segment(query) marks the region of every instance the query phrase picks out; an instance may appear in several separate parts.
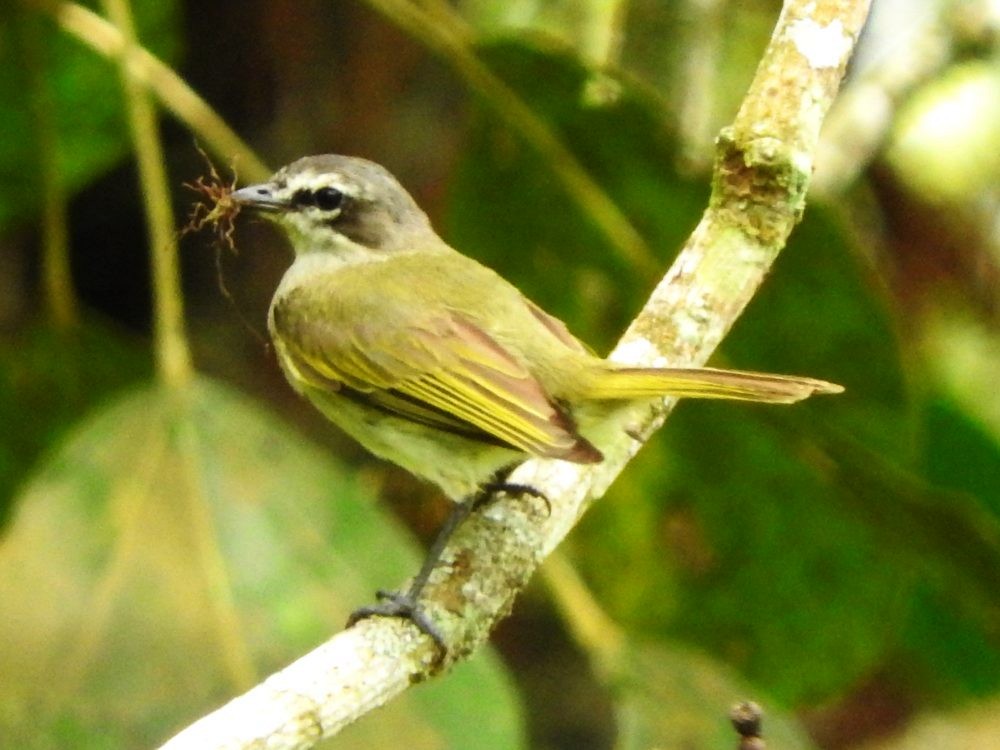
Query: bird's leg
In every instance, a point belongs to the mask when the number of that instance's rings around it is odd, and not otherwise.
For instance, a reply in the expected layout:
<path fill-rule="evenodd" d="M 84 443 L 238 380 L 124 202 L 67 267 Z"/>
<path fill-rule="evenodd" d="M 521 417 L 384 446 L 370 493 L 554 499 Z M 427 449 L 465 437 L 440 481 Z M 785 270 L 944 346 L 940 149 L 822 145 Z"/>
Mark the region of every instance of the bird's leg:
<path fill-rule="evenodd" d="M 501 492 L 511 495 L 529 495 L 543 500 L 550 512 L 551 507 L 545 495 L 529 485 L 507 483 L 503 479 L 507 471 L 482 486 L 478 492 L 455 505 L 428 551 L 420 569 L 405 592 L 377 591 L 379 603 L 360 608 L 351 614 L 347 623 L 349 627 L 360 620 L 375 616 L 392 616 L 408 618 L 420 631 L 432 638 L 443 656 L 447 651 L 443 637 L 421 608 L 418 601 L 431 575 L 438 564 L 450 539 L 465 520 L 473 511 L 489 503 Z"/>
<path fill-rule="evenodd" d="M 431 546 L 420 569 L 406 591 L 392 591 L 380 590 L 376 593 L 380 603 L 359 608 L 350 615 L 347 625 L 351 626 L 360 620 L 375 616 L 390 616 L 403 617 L 412 621 L 420 631 L 432 638 L 443 656 L 447 651 L 443 637 L 419 606 L 418 599 L 440 559 L 448 541 L 461 524 L 479 504 L 480 492 L 454 506 Z"/>

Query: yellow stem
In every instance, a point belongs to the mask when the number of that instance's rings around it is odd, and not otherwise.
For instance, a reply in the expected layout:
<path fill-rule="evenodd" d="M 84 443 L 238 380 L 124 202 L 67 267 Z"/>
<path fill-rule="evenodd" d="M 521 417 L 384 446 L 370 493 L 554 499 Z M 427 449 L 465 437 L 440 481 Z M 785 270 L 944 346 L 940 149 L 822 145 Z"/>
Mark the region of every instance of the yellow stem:
<path fill-rule="evenodd" d="M 128 71 L 136 55 L 137 43 L 131 11 L 127 0 L 103 0 L 104 11 L 122 35 L 123 47 L 120 59 L 121 77 L 127 115 L 136 154 L 145 209 L 152 264 L 156 349 L 159 375 L 164 384 L 176 388 L 186 385 L 194 374 L 184 328 L 183 307 L 173 216 L 155 112 L 146 90 Z"/>
<path fill-rule="evenodd" d="M 621 673 L 626 644 L 626 639 L 621 629 L 601 608 L 567 557 L 559 551 L 554 551 L 541 568 L 542 576 L 575 641 L 589 657 L 596 672 L 605 682 L 612 682 Z"/>
<path fill-rule="evenodd" d="M 585 59 L 598 66 L 605 67 L 616 64 L 620 56 L 622 31 L 626 9 L 626 0 L 600 0 L 590 4 L 588 21 L 582 30 L 580 44 L 582 53 Z"/>
<path fill-rule="evenodd" d="M 44 303 L 50 318 L 56 328 L 64 331 L 74 328 L 79 322 L 78 303 L 72 283 L 69 250 L 67 204 L 59 164 L 59 140 L 56 126 L 51 87 L 43 72 L 47 56 L 40 31 L 34 19 L 25 17 L 19 25 L 22 32 L 24 58 L 30 86 L 29 98 L 38 152 L 39 181 L 42 201 L 42 280 Z"/>

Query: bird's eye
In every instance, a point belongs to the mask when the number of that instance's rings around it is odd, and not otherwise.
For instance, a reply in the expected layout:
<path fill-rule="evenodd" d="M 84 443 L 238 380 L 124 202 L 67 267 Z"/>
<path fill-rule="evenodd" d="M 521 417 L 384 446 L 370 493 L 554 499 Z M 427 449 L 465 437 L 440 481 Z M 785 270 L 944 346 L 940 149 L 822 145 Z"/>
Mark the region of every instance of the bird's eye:
<path fill-rule="evenodd" d="M 344 196 L 342 192 L 332 187 L 324 187 L 315 191 L 313 195 L 313 199 L 317 207 L 324 211 L 334 211 L 340 208 L 342 204 Z"/>

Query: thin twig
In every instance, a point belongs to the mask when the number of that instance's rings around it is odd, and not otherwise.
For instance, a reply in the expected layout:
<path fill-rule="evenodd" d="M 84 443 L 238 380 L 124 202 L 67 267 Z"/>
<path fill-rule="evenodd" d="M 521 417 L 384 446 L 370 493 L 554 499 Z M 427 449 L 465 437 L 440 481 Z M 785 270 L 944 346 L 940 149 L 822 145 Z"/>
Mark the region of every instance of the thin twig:
<path fill-rule="evenodd" d="M 606 684 L 611 684 L 620 677 L 625 663 L 626 638 L 622 630 L 601 607 L 568 558 L 556 550 L 546 560 L 540 571 L 555 604 L 568 628 L 571 635 L 583 652 L 587 654 L 596 674 Z"/>
<path fill-rule="evenodd" d="M 720 136 L 711 201 L 698 228 L 613 355 L 617 361 L 641 364 L 703 364 L 752 297 L 803 210 L 821 123 L 833 99 L 869 7 L 869 0 L 786 0 L 777 28 L 735 122 Z M 449 645 L 449 659 L 463 658 L 485 642 L 493 625 L 510 610 L 514 598 L 540 563 L 566 535 L 596 496 L 601 494 L 641 445 L 632 435 L 646 437 L 665 419 L 674 401 L 651 407 L 636 407 L 628 425 L 598 443 L 607 460 L 584 468 L 567 462 L 531 460 L 514 472 L 509 481 L 538 488 L 551 501 L 548 515 L 521 498 L 503 498 L 473 514 L 453 538 L 442 558 L 453 563 L 439 568 L 428 583 L 425 610 Z M 267 747 L 277 749 L 309 747 L 433 673 L 435 646 L 411 624 L 391 618 L 364 620 L 232 702 L 187 728 L 164 746 L 164 750 Z"/>
<path fill-rule="evenodd" d="M 679 43 L 686 52 L 672 73 L 677 76 L 678 99 L 679 103 L 676 121 L 682 161 L 686 169 L 700 174 L 711 166 L 712 151 L 711 147 L 717 123 L 717 93 L 720 89 L 719 64 L 725 29 L 725 16 L 733 10 L 724 0 L 688 0 L 678 6 L 685 15 L 680 32 L 682 36 Z"/>
<path fill-rule="evenodd" d="M 102 0 L 106 12 L 121 34 L 122 48 L 119 61 L 127 115 L 137 160 L 145 210 L 153 271 L 155 333 L 158 371 L 162 381 L 173 387 L 185 386 L 194 374 L 184 328 L 183 305 L 180 282 L 174 221 L 155 112 L 146 90 L 128 71 L 138 49 L 130 7 L 126 0 Z"/>
<path fill-rule="evenodd" d="M 37 147 L 39 182 L 42 200 L 42 276 L 45 306 L 53 324 L 62 331 L 74 328 L 79 321 L 79 307 L 71 277 L 69 243 L 67 198 L 59 165 L 60 152 L 55 110 L 50 81 L 44 72 L 48 49 L 37 20 L 22 13 L 17 23 L 21 36 L 25 67 L 30 87 L 29 97 Z"/>
<path fill-rule="evenodd" d="M 730 720 L 739 737 L 737 750 L 766 750 L 766 745 L 762 737 L 762 728 L 763 712 L 759 705 L 751 701 L 745 701 L 733 706 L 730 711 Z"/>

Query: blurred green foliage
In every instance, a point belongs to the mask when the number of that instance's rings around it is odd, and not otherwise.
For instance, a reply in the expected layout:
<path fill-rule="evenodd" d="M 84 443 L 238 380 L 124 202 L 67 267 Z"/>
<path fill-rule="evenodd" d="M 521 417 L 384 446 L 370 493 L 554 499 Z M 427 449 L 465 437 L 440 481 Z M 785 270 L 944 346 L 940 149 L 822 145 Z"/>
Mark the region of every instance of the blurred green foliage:
<path fill-rule="evenodd" d="M 588 216 L 570 200 L 555 177 L 529 145 L 521 142 L 485 110 L 476 117 L 452 184 L 445 232 L 452 243 L 514 280 L 525 294 L 559 317 L 573 322 L 574 332 L 598 350 L 608 349 L 636 312 L 657 279 L 645 278 L 616 254 Z M 570 51 L 509 40 L 481 47 L 482 56 L 557 132 L 667 264 L 695 224 L 708 196 L 704 181 L 680 178 L 672 169 L 677 150 L 663 123 L 662 105 L 651 92 L 622 80 L 589 71 Z M 591 100 L 593 88 L 607 87 L 608 100 Z"/>
<path fill-rule="evenodd" d="M 733 745 L 733 730 L 719 719 L 754 689 L 723 663 L 699 651 L 688 650 L 673 643 L 639 641 L 629 651 L 627 673 L 631 676 L 614 685 L 614 692 L 618 733 L 615 750 L 644 750 L 648 748 L 725 747 Z M 769 743 L 787 750 L 806 750 L 814 746 L 798 723 L 785 713 L 771 710 L 768 714 L 766 731 Z"/>
<path fill-rule="evenodd" d="M 11 500 L 19 486 L 45 452 L 58 444 L 64 434 L 86 411 L 122 388 L 150 374 L 149 354 L 139 343 L 95 320 L 89 320 L 75 329 L 61 331 L 46 323 L 38 324 L 0 342 L 0 423 L 7 426 L 5 438 L 0 444 L 0 524 L 6 518 Z"/>
<path fill-rule="evenodd" d="M 148 747 L 324 640 L 380 585 L 401 580 L 419 561 L 411 543 L 372 502 L 372 487 L 246 399 L 207 379 L 180 393 L 153 385 L 126 393 L 88 416 L 38 469 L 18 500 L 18 512 L 0 547 L 0 644 L 0 735 L 10 747 Z M 471 746 L 507 749 L 522 743 L 516 698 L 494 659 L 487 652 L 421 692 L 413 691 L 356 732 L 344 747 L 379 747 L 403 732 L 412 747 Z M 455 707 L 455 712 L 428 711 L 427 704 Z"/>
<path fill-rule="evenodd" d="M 39 167 L 40 149 L 55 147 L 55 153 L 44 156 L 57 160 L 62 185 L 66 191 L 77 191 L 127 156 L 129 149 L 119 80 L 111 64 L 80 43 L 59 32 L 53 20 L 12 3 L 0 9 L 0 119 L 4 124 L 4 138 L 0 139 L 0 228 L 9 227 L 14 220 L 33 217 L 40 208 Z M 167 60 L 176 59 L 181 44 L 177 4 L 173 0 L 135 3 L 135 23 L 145 46 Z M 39 143 L 39 116 L 52 117 L 57 144 Z"/>
<path fill-rule="evenodd" d="M 1000 678 L 1000 431 L 989 376 L 997 331 L 988 310 L 935 343 L 922 327 L 924 307 L 957 322 L 967 279 L 952 278 L 951 308 L 940 304 L 934 284 L 911 276 L 915 251 L 892 267 L 900 186 L 887 187 L 884 172 L 867 187 L 876 194 L 839 196 L 848 209 L 811 205 L 770 278 L 725 343 L 720 365 L 812 374 L 845 384 L 845 395 L 791 408 L 684 403 L 566 545 L 601 603 L 625 630 L 629 657 L 616 682 L 597 676 L 542 705 L 541 690 L 487 653 L 351 728 L 332 747 L 378 747 L 406 738 L 410 747 L 581 747 L 546 735 L 552 714 L 572 714 L 571 697 L 590 689 L 611 705 L 618 747 L 731 747 L 735 742 L 723 716 L 730 700 L 755 697 L 776 720 L 766 738 L 780 747 L 847 746 L 849 741 L 808 735 L 794 714 L 821 705 L 848 725 L 866 686 L 886 684 L 903 695 L 903 712 L 996 699 Z M 383 474 L 333 459 L 283 423 L 292 418 L 317 435 L 329 428 L 297 402 L 219 298 L 208 259 L 202 253 L 188 263 L 193 345 L 206 371 L 185 394 L 172 394 L 155 383 L 142 339 L 91 314 L 71 330 L 55 331 L 35 309 L 0 334 L 0 518 L 7 514 L 0 549 L 0 747 L 147 747 L 338 629 L 348 611 L 414 571 L 416 558 L 405 535 L 374 505 Z M 601 352 L 609 348 L 655 284 L 621 259 L 535 151 L 480 101 L 456 119 L 453 81 L 376 18 L 355 8 L 207 6 L 136 2 L 142 42 L 170 61 L 184 58 L 215 92 L 244 91 L 228 116 L 279 154 L 289 147 L 394 154 L 408 142 L 437 145 L 410 157 L 417 169 L 448 172 L 412 181 L 452 243 L 499 270 Z M 721 118 L 739 98 L 772 25 L 777 3 L 722 3 L 718 15 L 700 16 L 696 5 L 637 2 L 621 13 L 623 70 L 592 67 L 616 58 L 604 35 L 613 3 L 460 3 L 480 35 L 479 56 L 552 128 L 668 265 L 706 205 L 706 174 L 679 174 L 685 67 L 694 45 L 715 39 L 715 76 L 705 102 Z M 71 195 L 92 186 L 129 153 L 113 66 L 59 32 L 49 17 L 17 5 L 0 8 L 0 241 L 18 247 L 38 212 L 39 116 L 53 118 L 60 183 Z M 73 254 L 76 268 L 100 266 L 120 233 L 142 251 L 137 194 L 115 204 L 105 181 L 87 223 L 92 242 Z M 283 256 L 255 252 L 252 235 L 240 234 L 248 246 L 225 281 L 257 311 L 267 304 L 263 279 L 280 272 Z M 981 710 L 930 718 L 897 746 L 918 748 L 940 723 L 963 723 L 965 739 L 995 727 Z M 921 205 L 926 226 L 963 226 L 976 212 L 949 205 L 944 218 Z M 221 378 L 273 400 L 281 420 L 219 382 Z M 534 633 L 519 631 L 515 616 L 503 645 L 530 654 Z M 962 260 L 988 281 L 996 263 L 985 252 Z M 186 132 L 172 142 L 180 163 L 196 161 Z M 928 352 L 943 352 L 978 366 L 951 367 L 929 361 Z M 375 121 L 391 123 L 392 148 L 383 146 Z M 316 101 L 330 102 L 324 117 L 301 118 Z M 977 172 L 983 206 L 996 181 Z M 974 390 L 958 382 L 957 370 L 977 377 Z M 933 112 L 932 87 L 916 100 Z M 240 120 L 263 110 L 265 124 Z M 404 97 L 388 94 L 415 78 Z"/>

